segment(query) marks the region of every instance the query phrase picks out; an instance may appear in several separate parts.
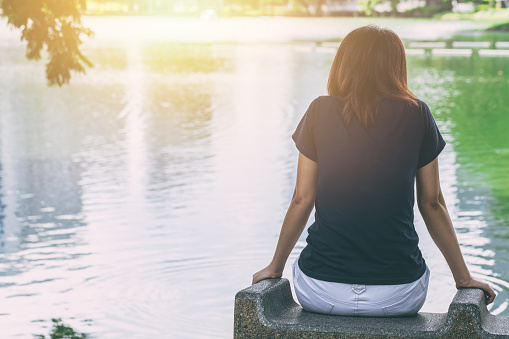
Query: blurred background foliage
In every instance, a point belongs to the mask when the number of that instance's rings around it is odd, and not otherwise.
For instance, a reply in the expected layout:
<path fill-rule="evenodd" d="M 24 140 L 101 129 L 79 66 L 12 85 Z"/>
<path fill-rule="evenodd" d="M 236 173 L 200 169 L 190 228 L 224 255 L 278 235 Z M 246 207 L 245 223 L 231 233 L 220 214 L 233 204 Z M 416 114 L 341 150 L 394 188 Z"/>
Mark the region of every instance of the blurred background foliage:
<path fill-rule="evenodd" d="M 507 8 L 507 0 L 472 0 L 468 1 L 446 0 L 89 0 L 88 13 L 101 14 L 122 13 L 126 14 L 143 13 L 189 16 L 190 15 L 199 15 L 205 10 L 210 9 L 220 16 L 253 15 L 251 16 L 266 15 L 311 16 L 338 16 L 386 15 L 418 17 L 424 17 L 453 10 L 453 6 L 459 3 L 468 5 L 469 11 L 464 5 L 460 12 L 474 12 L 480 10 L 500 8 Z"/>

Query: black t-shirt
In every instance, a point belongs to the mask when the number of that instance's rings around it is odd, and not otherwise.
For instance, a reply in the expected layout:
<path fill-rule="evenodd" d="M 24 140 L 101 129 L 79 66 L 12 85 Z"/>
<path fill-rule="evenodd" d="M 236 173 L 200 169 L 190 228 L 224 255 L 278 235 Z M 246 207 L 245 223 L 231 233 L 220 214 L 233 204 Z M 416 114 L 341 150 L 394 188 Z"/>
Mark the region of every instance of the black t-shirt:
<path fill-rule="evenodd" d="M 300 152 L 318 164 L 318 180 L 315 204 L 315 222 L 308 228 L 307 245 L 300 255 L 299 266 L 306 275 L 316 279 L 340 283 L 381 285 L 409 283 L 416 280 L 424 274 L 426 266 L 418 245 L 419 239 L 414 227 L 414 183 L 417 169 L 429 163 L 439 155 L 445 144 L 429 108 L 424 102 L 417 100 L 418 106 L 406 102 L 387 99 L 380 100 L 376 106 L 374 126 L 366 129 L 354 117 L 348 129 L 341 118 L 343 104 L 339 98 L 334 96 L 320 96 L 312 102 L 292 136 Z"/>

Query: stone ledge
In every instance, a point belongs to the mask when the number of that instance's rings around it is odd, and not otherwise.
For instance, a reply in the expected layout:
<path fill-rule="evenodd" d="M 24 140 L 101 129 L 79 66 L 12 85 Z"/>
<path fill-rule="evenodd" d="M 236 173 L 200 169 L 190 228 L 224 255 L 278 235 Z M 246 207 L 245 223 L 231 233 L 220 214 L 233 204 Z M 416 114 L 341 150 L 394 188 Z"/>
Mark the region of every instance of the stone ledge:
<path fill-rule="evenodd" d="M 484 292 L 479 289 L 462 289 L 458 291 L 451 304 L 447 313 L 419 313 L 415 316 L 409 317 L 388 317 L 384 318 L 366 317 L 350 317 L 319 314 L 305 311 L 294 301 L 291 293 L 290 284 L 287 279 L 267 279 L 238 292 L 235 297 L 234 332 L 234 338 L 335 338 L 339 339 L 360 338 L 452 338 L 463 339 L 490 338 L 509 338 L 509 317 L 491 315 L 487 310 L 484 300 Z"/>

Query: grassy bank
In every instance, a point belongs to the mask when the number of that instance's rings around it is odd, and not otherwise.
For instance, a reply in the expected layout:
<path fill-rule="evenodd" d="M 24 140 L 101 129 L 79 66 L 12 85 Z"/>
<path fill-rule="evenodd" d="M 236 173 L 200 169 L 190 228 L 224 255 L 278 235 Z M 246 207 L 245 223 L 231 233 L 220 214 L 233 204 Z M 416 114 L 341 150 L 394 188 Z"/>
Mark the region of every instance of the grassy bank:
<path fill-rule="evenodd" d="M 502 24 L 494 25 L 487 30 L 491 31 L 508 32 L 509 32 L 509 23 L 504 23 Z"/>

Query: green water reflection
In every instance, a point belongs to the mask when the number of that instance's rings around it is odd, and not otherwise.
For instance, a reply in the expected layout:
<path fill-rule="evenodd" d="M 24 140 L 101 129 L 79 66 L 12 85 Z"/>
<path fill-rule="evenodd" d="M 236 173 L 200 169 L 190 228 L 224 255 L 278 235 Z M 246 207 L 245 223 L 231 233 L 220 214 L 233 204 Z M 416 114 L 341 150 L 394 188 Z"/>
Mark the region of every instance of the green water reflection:
<path fill-rule="evenodd" d="M 473 267 L 473 272 L 479 274 L 494 285 L 499 295 L 496 306 L 492 309 L 497 314 L 507 314 L 506 306 L 509 270 L 509 248 L 505 239 L 509 237 L 509 177 L 506 172 L 509 167 L 509 96 L 507 90 L 509 86 L 509 57 L 482 57 L 475 54 L 470 57 L 439 57 L 433 56 L 411 57 L 409 61 L 410 77 L 418 93 L 427 99 L 438 123 L 447 134 L 446 138 L 456 153 L 455 162 L 457 205 L 456 215 L 452 215 L 468 263 Z"/>
<path fill-rule="evenodd" d="M 471 57 L 446 57 L 410 58 L 409 67 L 411 71 L 411 77 L 415 78 L 418 86 L 434 88 L 441 93 L 431 97 L 437 120 L 447 124 L 452 137 L 452 143 L 457 154 L 456 161 L 465 171 L 465 177 L 461 181 L 473 182 L 479 185 L 489 187 L 496 203 L 491 210 L 496 220 L 503 222 L 507 222 L 509 214 L 509 177 L 506 172 L 509 166 L 509 57 L 480 57 L 475 55 Z M 435 76 L 422 81 L 419 74 L 421 69 L 432 69 Z"/>

